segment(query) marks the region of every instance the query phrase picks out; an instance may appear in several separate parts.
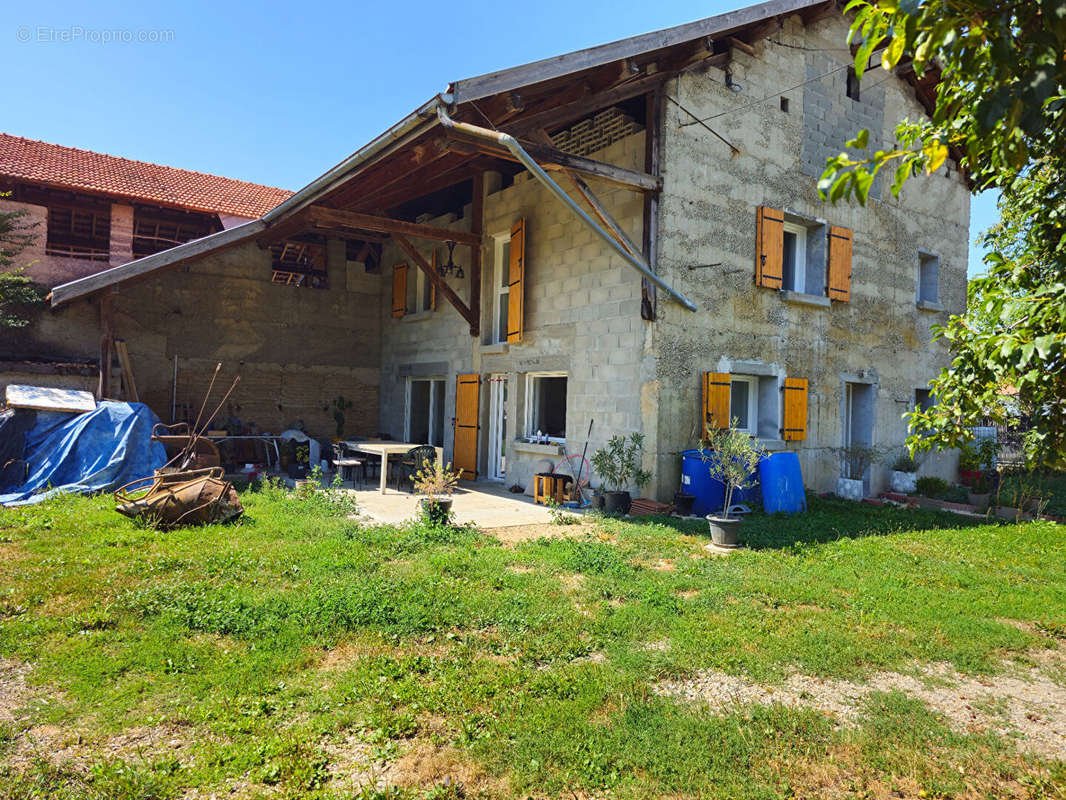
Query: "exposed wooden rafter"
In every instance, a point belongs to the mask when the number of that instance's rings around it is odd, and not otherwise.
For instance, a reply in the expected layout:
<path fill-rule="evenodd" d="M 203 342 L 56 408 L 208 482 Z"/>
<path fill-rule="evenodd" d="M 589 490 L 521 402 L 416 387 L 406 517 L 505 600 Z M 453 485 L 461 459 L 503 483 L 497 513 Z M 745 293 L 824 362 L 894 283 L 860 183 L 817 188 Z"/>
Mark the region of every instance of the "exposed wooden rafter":
<path fill-rule="evenodd" d="M 470 246 L 481 246 L 481 236 L 470 232 L 457 231 L 352 211 L 332 209 L 320 206 L 310 206 L 295 217 L 280 224 L 259 237 L 259 244 L 264 247 L 303 232 L 319 231 L 349 238 L 358 238 L 366 231 L 390 234 L 394 239 L 398 235 L 410 236 L 444 242 L 451 241 Z"/>
<path fill-rule="evenodd" d="M 575 171 L 631 190 L 656 192 L 662 189 L 662 179 L 642 172 L 567 153 L 551 146 L 532 142 L 522 142 L 522 146 L 531 157 L 546 170 Z M 479 139 L 468 138 L 459 133 L 454 133 L 451 138 L 455 148 L 463 152 L 478 152 L 511 161 L 519 160 L 506 148 Z"/>

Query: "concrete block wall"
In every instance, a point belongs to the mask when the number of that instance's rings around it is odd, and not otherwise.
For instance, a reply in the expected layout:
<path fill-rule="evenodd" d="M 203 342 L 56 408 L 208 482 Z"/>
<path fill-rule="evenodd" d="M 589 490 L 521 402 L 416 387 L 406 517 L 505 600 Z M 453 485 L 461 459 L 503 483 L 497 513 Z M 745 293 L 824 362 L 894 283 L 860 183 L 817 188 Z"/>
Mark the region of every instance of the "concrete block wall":
<path fill-rule="evenodd" d="M 445 458 L 451 458 L 456 374 L 508 375 L 507 483 L 528 486 L 533 475 L 561 456 L 526 447 L 515 439 L 525 434 L 525 374 L 553 370 L 568 374 L 567 450 L 580 452 L 591 419 L 595 420 L 590 453 L 613 434 L 642 430 L 641 377 L 645 369 L 643 350 L 646 324 L 640 318 L 640 276 L 604 247 L 564 206 L 524 172 L 510 187 L 486 194 L 484 224 L 482 326 L 491 323 L 493 236 L 507 233 L 518 218 L 526 219 L 525 337 L 521 345 L 487 346 L 470 335 L 467 324 L 442 297 L 435 312 L 398 319 L 391 318 L 391 265 L 409 260 L 393 246 L 386 247 L 381 308 L 382 336 L 381 429 L 397 438 L 403 437 L 407 377 L 437 375 L 446 378 Z M 641 195 L 595 183 L 594 190 L 634 241 L 641 241 L 643 205 Z M 633 168 L 643 167 L 643 132 L 624 139 L 593 155 L 597 159 Z M 486 474 L 488 434 L 488 383 L 482 385 L 479 473 Z M 428 221 L 470 229 L 468 208 L 461 219 Z M 448 282 L 465 299 L 469 294 L 469 277 Z M 456 248 L 457 262 L 469 264 L 468 249 Z M 432 244 L 424 243 L 427 257 Z"/>
<path fill-rule="evenodd" d="M 810 50 L 818 51 L 819 62 L 847 63 L 845 22 L 829 18 L 806 28 L 794 17 L 756 46 L 756 58 L 734 51 L 733 80 L 744 88 L 739 94 L 728 90 L 721 70 L 687 73 L 667 86 L 669 92 L 741 150 L 735 157 L 719 140 L 668 105 L 664 121 L 662 162 L 665 183 L 660 222 L 660 273 L 701 307 L 696 314 L 661 299 L 651 347 L 655 357 L 655 427 L 648 426 L 656 475 L 655 494 L 666 499 L 678 486 L 681 451 L 693 445 L 699 432 L 700 372 L 717 369 L 723 359 L 757 361 L 773 372 L 810 380 L 808 440 L 785 445 L 799 453 L 807 485 L 818 490 L 832 489 L 839 474 L 839 449 L 843 443 L 843 397 L 845 380 L 869 381 L 876 385 L 875 443 L 902 446 L 906 431 L 901 415 L 910 409 L 915 389 L 923 386 L 949 361 L 945 347 L 931 341 L 930 327 L 964 308 L 970 195 L 957 171 L 912 180 L 899 200 L 886 191 L 863 207 L 848 203 L 833 206 L 818 199 L 816 159 L 822 152 L 839 152 L 860 124 L 877 125 L 878 110 L 840 115 L 836 110 L 854 102 L 845 96 L 845 69 L 807 86 Z M 786 303 L 779 292 L 754 286 L 756 206 L 765 205 L 854 230 L 852 301 L 824 308 Z M 871 131 L 871 142 L 892 140 L 896 121 L 923 113 L 909 85 L 877 69 L 866 75 L 863 101 L 883 108 L 881 129 Z M 919 311 L 915 303 L 918 247 L 939 254 L 942 312 Z M 952 457 L 929 459 L 922 470 L 947 475 L 954 468 Z M 880 465 L 872 475 L 875 490 L 884 484 L 888 466 Z M 780 95 L 790 99 L 788 114 L 781 110 Z M 824 102 L 822 95 L 830 89 L 838 95 Z M 689 265 L 716 265 L 690 271 Z"/>

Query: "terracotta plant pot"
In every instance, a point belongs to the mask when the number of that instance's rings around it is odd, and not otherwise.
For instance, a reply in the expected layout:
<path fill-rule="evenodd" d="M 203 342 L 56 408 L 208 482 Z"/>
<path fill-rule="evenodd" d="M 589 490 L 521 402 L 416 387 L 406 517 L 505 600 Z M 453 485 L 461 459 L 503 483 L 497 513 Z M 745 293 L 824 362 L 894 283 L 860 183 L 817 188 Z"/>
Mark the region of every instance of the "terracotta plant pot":
<path fill-rule="evenodd" d="M 425 497 L 420 500 L 420 506 L 424 517 L 429 521 L 435 524 L 447 524 L 450 519 L 453 499 L 449 497 Z"/>
<path fill-rule="evenodd" d="M 628 514 L 631 506 L 631 496 L 629 492 L 623 491 L 610 491 L 605 493 L 604 508 L 605 513 L 612 514 Z"/>
<path fill-rule="evenodd" d="M 719 517 L 712 515 L 707 515 L 707 519 L 712 541 L 717 547 L 734 548 L 739 546 L 739 530 L 743 519 L 732 517 Z"/>
<path fill-rule="evenodd" d="M 676 513 L 680 516 L 686 517 L 691 515 L 695 500 L 695 496 L 687 493 L 679 492 L 674 495 L 674 504 Z"/>

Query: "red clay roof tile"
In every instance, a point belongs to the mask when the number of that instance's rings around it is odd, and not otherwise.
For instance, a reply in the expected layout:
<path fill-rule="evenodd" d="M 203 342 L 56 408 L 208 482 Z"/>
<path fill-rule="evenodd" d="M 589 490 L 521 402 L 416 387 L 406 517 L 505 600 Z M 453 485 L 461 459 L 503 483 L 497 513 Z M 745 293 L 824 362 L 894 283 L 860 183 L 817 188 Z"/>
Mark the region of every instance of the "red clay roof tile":
<path fill-rule="evenodd" d="M 125 197 L 139 201 L 248 218 L 258 218 L 292 195 L 290 191 L 217 176 L 63 146 L 0 133 L 0 177 Z"/>

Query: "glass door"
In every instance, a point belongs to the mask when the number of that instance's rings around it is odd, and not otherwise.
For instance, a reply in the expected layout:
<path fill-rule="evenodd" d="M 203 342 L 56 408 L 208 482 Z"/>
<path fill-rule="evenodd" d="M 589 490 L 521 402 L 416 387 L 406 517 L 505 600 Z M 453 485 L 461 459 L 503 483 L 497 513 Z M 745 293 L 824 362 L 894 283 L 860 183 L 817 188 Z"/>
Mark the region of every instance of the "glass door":
<path fill-rule="evenodd" d="M 490 479 L 503 481 L 506 475 L 507 407 L 507 374 L 496 374 L 489 377 L 490 408 L 489 413 L 488 468 L 487 472 Z"/>

